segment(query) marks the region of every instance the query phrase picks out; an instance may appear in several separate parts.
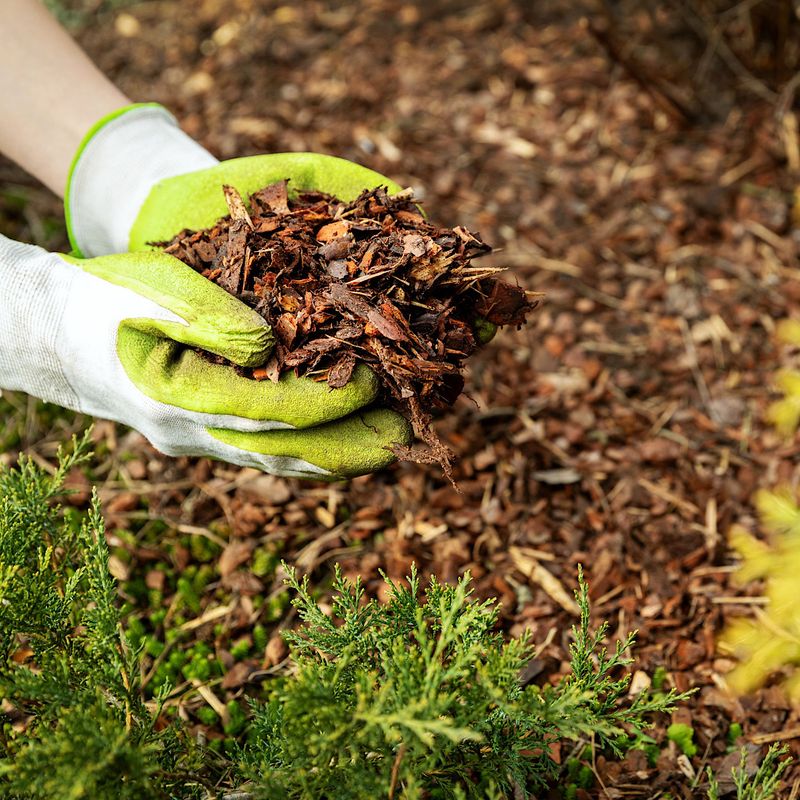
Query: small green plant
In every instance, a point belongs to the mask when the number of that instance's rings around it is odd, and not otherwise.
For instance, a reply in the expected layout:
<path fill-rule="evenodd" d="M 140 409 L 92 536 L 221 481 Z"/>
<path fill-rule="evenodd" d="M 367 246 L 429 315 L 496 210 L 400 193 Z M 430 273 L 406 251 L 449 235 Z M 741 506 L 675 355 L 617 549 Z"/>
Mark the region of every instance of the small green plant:
<path fill-rule="evenodd" d="M 741 724 L 733 721 L 730 725 L 727 736 L 728 743 L 733 746 L 739 738 L 743 736 L 743 729 Z"/>
<path fill-rule="evenodd" d="M 651 680 L 651 684 L 654 691 L 661 691 L 665 685 L 668 676 L 668 672 L 664 666 L 660 666 L 655 669 Z"/>
<path fill-rule="evenodd" d="M 667 730 L 667 738 L 675 743 L 684 755 L 690 758 L 697 754 L 697 747 L 693 740 L 694 738 L 694 730 L 691 726 L 681 723 L 674 723 L 669 726 Z"/>
<path fill-rule="evenodd" d="M 791 759 L 781 758 L 788 752 L 788 748 L 773 744 L 770 748 L 754 774 L 748 777 L 747 760 L 747 751 L 742 748 L 739 766 L 732 769 L 731 776 L 736 792 L 735 800 L 771 800 L 775 795 L 780 785 L 782 775 L 791 763 Z M 731 797 L 731 792 L 721 790 L 717 778 L 709 767 L 707 774 L 709 783 L 707 791 L 707 800 L 721 800 L 722 796 Z"/>

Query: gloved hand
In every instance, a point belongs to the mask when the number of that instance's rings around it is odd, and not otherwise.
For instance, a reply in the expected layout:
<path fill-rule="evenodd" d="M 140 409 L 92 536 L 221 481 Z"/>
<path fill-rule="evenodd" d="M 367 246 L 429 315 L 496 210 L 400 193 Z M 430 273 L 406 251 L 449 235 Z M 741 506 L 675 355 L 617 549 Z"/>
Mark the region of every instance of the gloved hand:
<path fill-rule="evenodd" d="M 378 387 L 374 374 L 364 367 L 345 388 L 331 392 L 326 385 L 288 376 L 277 383 L 252 381 L 194 351 L 195 346 L 246 367 L 263 364 L 273 344 L 271 329 L 259 315 L 173 257 L 159 253 L 117 254 L 88 259 L 66 257 L 0 237 L 0 386 L 23 391 L 70 408 L 128 424 L 142 432 L 156 447 L 168 454 L 204 455 L 282 475 L 334 479 L 362 474 L 388 464 L 393 457 L 383 446 L 408 439 L 407 423 L 401 417 L 385 410 L 354 413 L 374 400 Z M 259 449 L 247 449 L 248 436 L 259 436 Z"/>
<path fill-rule="evenodd" d="M 352 199 L 365 188 L 386 184 L 393 192 L 401 187 L 369 169 L 337 158 L 304 153 L 256 156 L 220 163 L 178 128 L 173 116 L 156 103 L 125 108 L 98 122 L 85 138 L 72 166 L 65 196 L 68 229 L 75 252 L 87 257 L 133 250 L 136 254 L 73 262 L 77 266 L 111 263 L 134 280 L 146 258 L 160 265 L 151 272 L 149 299 L 162 303 L 159 286 L 194 287 L 180 309 L 202 318 L 213 313 L 219 341 L 202 340 L 199 346 L 244 365 L 266 360 L 272 336 L 261 325 L 258 345 L 233 314 L 224 318 L 218 309 L 238 307 L 252 325 L 253 312 L 172 257 L 147 252 L 149 242 L 168 240 L 183 228 L 202 229 L 228 213 L 221 185 L 233 185 L 245 196 L 271 182 L 289 177 L 293 190 L 316 189 Z M 161 404 L 157 428 L 104 407 L 90 412 L 126 421 L 141 431 L 163 452 L 207 454 L 240 464 L 255 465 L 275 474 L 349 477 L 378 469 L 394 460 L 387 446 L 410 442 L 410 427 L 400 415 L 385 409 L 359 411 L 374 400 L 379 390 L 376 376 L 366 367 L 359 368 L 348 386 L 336 391 L 310 379 L 285 375 L 278 383 L 250 381 L 175 344 L 188 341 L 174 325 L 146 326 L 126 324 L 119 330 L 117 356 L 141 395 Z M 184 438 L 174 420 L 162 419 L 172 406 L 187 410 L 195 424 L 191 436 Z M 229 345 L 235 342 L 248 348 L 247 361 Z M 202 414 L 226 415 L 226 419 L 208 418 Z M 105 337 L 113 336 L 110 322 Z"/>

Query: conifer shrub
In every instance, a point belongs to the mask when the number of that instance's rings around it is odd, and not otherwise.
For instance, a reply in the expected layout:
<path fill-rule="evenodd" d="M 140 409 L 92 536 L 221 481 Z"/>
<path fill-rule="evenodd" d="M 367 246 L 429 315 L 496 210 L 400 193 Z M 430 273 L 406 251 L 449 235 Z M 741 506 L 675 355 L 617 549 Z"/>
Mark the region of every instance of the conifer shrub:
<path fill-rule="evenodd" d="M 0 698 L 0 796 L 19 798 L 135 798 L 168 796 L 171 785 L 182 785 L 199 764 L 190 740 L 177 728 L 157 732 L 154 727 L 160 709 L 147 709 L 139 689 L 139 654 L 130 646 L 120 623 L 116 584 L 108 570 L 108 554 L 97 497 L 83 520 L 61 513 L 55 502 L 68 472 L 88 458 L 88 433 L 68 454 L 60 451 L 58 468 L 52 477 L 23 457 L 17 470 L 0 469 Z"/>
<path fill-rule="evenodd" d="M 682 696 L 672 692 L 628 698 L 629 676 L 623 671 L 634 634 L 609 652 L 602 644 L 608 629 L 590 630 L 588 588 L 580 575 L 577 597 L 582 612 L 571 647 L 571 673 L 556 685 L 521 685 L 519 675 L 534 653 L 527 636 L 507 642 L 495 631 L 498 609 L 492 601 L 473 601 L 467 575 L 453 587 L 432 579 L 423 592 L 415 569 L 405 587 L 389 581 L 390 597 L 385 604 L 365 599 L 362 586 L 336 573 L 331 617 L 322 612 L 310 594 L 307 579 L 300 581 L 290 568 L 287 581 L 296 594 L 294 602 L 305 625 L 286 636 L 298 671 L 275 684 L 270 701 L 253 705 L 253 729 L 240 761 L 257 797 L 366 799 L 385 795 L 408 798 L 472 798 L 528 796 L 557 781 L 560 767 L 551 754 L 551 744 L 593 737 L 597 747 L 617 756 L 648 739 L 645 732 L 654 713 L 671 710 Z"/>
<path fill-rule="evenodd" d="M 17 469 L 0 469 L 0 797 L 22 800 L 169 798 L 180 800 L 295 798 L 306 800 L 388 798 L 525 798 L 558 783 L 563 771 L 551 754 L 558 742 L 590 741 L 609 756 L 620 756 L 632 747 L 654 746 L 646 731 L 653 717 L 686 697 L 672 692 L 628 698 L 627 654 L 634 637 L 605 649 L 606 625 L 591 631 L 587 586 L 579 576 L 580 623 L 574 627 L 570 673 L 555 685 L 524 685 L 519 676 L 534 652 L 529 638 L 505 641 L 495 629 L 497 607 L 472 598 L 468 576 L 452 587 L 432 579 L 424 589 L 414 570 L 405 586 L 389 582 L 389 601 L 368 600 L 359 581 L 349 582 L 336 570 L 330 616 L 314 601 L 307 581 L 286 567 L 302 626 L 287 634 L 293 665 L 290 674 L 266 681 L 241 722 L 240 743 L 223 757 L 201 745 L 164 703 L 172 688 L 164 684 L 153 702 L 143 699 L 140 652 L 124 631 L 96 496 L 86 516 L 63 512 L 55 503 L 67 472 L 86 458 L 85 438 L 70 454 L 60 453 L 57 471 L 51 476 L 23 457 Z M 739 797 L 766 800 L 771 794 L 740 793 Z"/>

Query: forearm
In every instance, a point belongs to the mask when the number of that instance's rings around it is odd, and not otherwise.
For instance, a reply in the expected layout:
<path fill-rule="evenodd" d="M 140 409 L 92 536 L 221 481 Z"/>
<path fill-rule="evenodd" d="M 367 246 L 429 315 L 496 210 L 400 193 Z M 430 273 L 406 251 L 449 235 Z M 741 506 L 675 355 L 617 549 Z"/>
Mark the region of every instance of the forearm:
<path fill-rule="evenodd" d="M 3 0 L 0 4 L 0 150 L 60 196 L 64 193 L 69 167 L 82 138 L 98 119 L 131 102 L 94 65 L 80 48 L 50 15 L 38 0 Z"/>

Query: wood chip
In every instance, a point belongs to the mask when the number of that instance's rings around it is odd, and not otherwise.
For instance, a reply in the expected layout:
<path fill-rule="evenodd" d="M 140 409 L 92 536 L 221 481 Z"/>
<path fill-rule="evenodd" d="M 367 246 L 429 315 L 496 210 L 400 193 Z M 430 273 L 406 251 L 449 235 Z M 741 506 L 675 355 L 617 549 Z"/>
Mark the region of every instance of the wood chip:
<path fill-rule="evenodd" d="M 533 557 L 524 549 L 513 546 L 509 549 L 509 554 L 515 567 L 534 583 L 547 593 L 558 605 L 571 614 L 579 616 L 580 610 L 573 596 L 568 593 L 555 576 L 541 565 L 537 559 Z"/>

